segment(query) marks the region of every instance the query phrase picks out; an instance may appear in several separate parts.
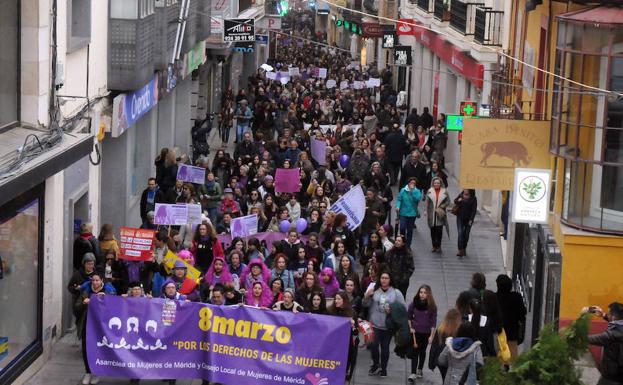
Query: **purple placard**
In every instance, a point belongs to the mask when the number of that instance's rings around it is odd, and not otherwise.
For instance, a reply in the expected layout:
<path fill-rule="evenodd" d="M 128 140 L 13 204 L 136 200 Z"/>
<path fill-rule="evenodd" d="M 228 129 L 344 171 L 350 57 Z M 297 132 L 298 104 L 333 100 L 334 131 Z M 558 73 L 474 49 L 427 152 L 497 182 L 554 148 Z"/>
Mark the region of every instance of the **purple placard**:
<path fill-rule="evenodd" d="M 188 223 L 188 209 L 186 204 L 165 204 L 155 203 L 155 212 L 154 223 L 161 225 L 184 225 Z"/>
<path fill-rule="evenodd" d="M 205 175 L 206 169 L 202 167 L 198 167 L 184 164 L 179 164 L 178 166 L 177 179 L 186 182 L 198 184 L 205 184 Z"/>
<path fill-rule="evenodd" d="M 300 170 L 297 168 L 289 169 L 285 169 L 277 168 L 275 176 L 275 192 L 280 193 L 284 192 L 285 193 L 299 192 L 301 187 L 300 176 Z"/>
<path fill-rule="evenodd" d="M 344 382 L 350 332 L 350 318 L 265 310 L 244 306 L 213 306 L 199 303 L 156 299 L 93 295 L 90 300 L 86 340 L 88 361 L 92 373 L 99 376 L 143 379 L 200 378 L 213 382 L 232 384 L 339 384 Z"/>
<path fill-rule="evenodd" d="M 324 139 L 320 140 L 312 137 L 311 142 L 311 154 L 313 159 L 320 165 L 326 165 L 326 151 L 327 145 Z"/>

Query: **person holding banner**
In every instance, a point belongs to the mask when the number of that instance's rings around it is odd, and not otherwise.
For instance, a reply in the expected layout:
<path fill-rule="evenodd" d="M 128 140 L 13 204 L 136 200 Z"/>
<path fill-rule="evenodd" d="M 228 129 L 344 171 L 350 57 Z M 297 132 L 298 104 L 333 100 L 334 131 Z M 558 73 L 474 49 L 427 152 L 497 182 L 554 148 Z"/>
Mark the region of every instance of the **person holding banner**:
<path fill-rule="evenodd" d="M 398 303 L 406 308 L 406 303 L 404 297 L 400 291 L 394 288 L 391 276 L 389 272 L 386 271 L 381 273 L 379 279 L 374 286 L 370 285 L 366 291 L 363 301 L 363 306 L 368 309 L 369 321 L 373 324 L 375 338 L 370 347 L 373 364 L 368 373 L 371 376 L 379 375 L 382 377 L 387 377 L 387 366 L 389 359 L 389 348 L 392 336 L 392 332 L 385 327 L 386 323 L 387 315 L 391 313 L 391 308 L 394 303 Z"/>
<path fill-rule="evenodd" d="M 270 289 L 264 281 L 260 280 L 261 281 L 256 281 L 251 284 L 246 292 L 245 297 L 245 305 L 255 307 L 266 309 L 269 309 L 272 303 L 273 299 L 273 295 Z"/>
<path fill-rule="evenodd" d="M 302 306 L 295 301 L 295 294 L 294 289 L 290 288 L 285 288 L 283 295 L 283 300 L 275 303 L 272 307 L 273 310 L 282 311 L 289 311 L 295 313 L 301 312 L 304 310 Z"/>
<path fill-rule="evenodd" d="M 183 295 L 185 299 L 192 301 L 199 301 L 200 299 L 199 293 L 197 289 L 197 282 L 187 276 L 187 268 L 185 263 L 181 259 L 177 259 L 174 263 L 171 276 L 165 280 L 165 284 L 172 282 L 175 284 L 176 291 Z M 167 295 L 163 291 L 162 296 Z"/>
<path fill-rule="evenodd" d="M 200 278 L 201 282 L 201 290 L 200 288 L 201 297 L 204 301 L 210 298 L 210 293 L 215 285 L 219 284 L 223 286 L 233 286 L 233 278 L 228 269 L 228 266 L 223 256 L 218 256 L 213 259 L 211 266 L 202 278 Z"/>
<path fill-rule="evenodd" d="M 249 291 L 253 285 L 254 282 L 262 281 L 267 286 L 271 277 L 271 272 L 262 261 L 261 259 L 255 259 L 250 261 L 250 262 L 242 273 L 241 278 L 241 283 L 242 287 L 241 292 Z"/>
<path fill-rule="evenodd" d="M 82 379 L 82 385 L 92 384 L 94 385 L 99 383 L 99 378 L 91 374 L 87 356 L 86 337 L 86 328 L 88 313 L 88 306 L 91 300 L 100 295 L 116 295 L 116 291 L 112 285 L 108 283 L 104 283 L 104 277 L 102 273 L 96 272 L 92 273 L 89 281 L 85 282 L 80 288 L 80 294 L 74 304 L 74 313 L 77 318 L 77 333 L 82 342 L 82 355 L 85 369 L 85 373 Z"/>
<path fill-rule="evenodd" d="M 359 341 L 359 332 L 357 326 L 357 315 L 352 306 L 349 295 L 345 291 L 341 291 L 336 293 L 333 305 L 329 312 L 331 315 L 343 317 L 347 317 L 351 319 L 351 338 L 349 338 L 349 346 L 346 371 L 346 381 L 350 381 L 353 375 L 357 360 Z"/>
<path fill-rule="evenodd" d="M 312 299 L 314 293 L 319 292 L 324 292 L 321 286 L 317 275 L 313 270 L 309 270 L 303 275 L 303 280 L 301 284 L 296 292 L 296 301 L 300 304 L 305 308 L 310 308 Z"/>

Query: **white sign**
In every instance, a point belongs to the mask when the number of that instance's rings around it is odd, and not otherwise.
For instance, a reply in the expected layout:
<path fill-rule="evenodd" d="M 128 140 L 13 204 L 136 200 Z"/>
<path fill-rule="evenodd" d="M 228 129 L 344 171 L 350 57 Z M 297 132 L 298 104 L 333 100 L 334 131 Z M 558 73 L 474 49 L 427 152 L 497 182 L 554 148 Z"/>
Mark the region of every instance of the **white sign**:
<path fill-rule="evenodd" d="M 231 234 L 232 238 L 239 237 L 246 237 L 254 235 L 257 233 L 258 223 L 258 216 L 254 214 L 250 215 L 232 219 L 231 226 Z"/>
<path fill-rule="evenodd" d="M 337 213 L 342 213 L 346 215 L 349 228 L 352 231 L 356 229 L 363 221 L 365 213 L 365 199 L 361 185 L 357 184 L 341 197 L 330 207 L 330 211 Z"/>
<path fill-rule="evenodd" d="M 261 68 L 268 72 L 273 71 L 274 69 L 273 67 L 265 63 L 260 66 Z"/>
<path fill-rule="evenodd" d="M 278 16 L 266 16 L 258 20 L 256 24 L 257 28 L 275 30 L 282 30 L 281 21 L 282 18 Z"/>
<path fill-rule="evenodd" d="M 326 83 L 326 88 L 331 89 L 336 87 L 336 81 L 333 79 L 328 79 Z"/>
<path fill-rule="evenodd" d="M 548 219 L 549 211 L 551 170 L 545 169 L 538 169 L 516 168 L 513 196 L 512 217 L 512 222 L 525 223 L 546 224 Z"/>

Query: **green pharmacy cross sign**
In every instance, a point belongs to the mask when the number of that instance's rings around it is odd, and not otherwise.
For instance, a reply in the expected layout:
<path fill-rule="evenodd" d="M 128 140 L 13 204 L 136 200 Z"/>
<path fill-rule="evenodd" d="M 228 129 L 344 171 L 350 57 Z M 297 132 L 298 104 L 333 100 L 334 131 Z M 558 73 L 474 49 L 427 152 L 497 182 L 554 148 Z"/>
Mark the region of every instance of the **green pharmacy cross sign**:
<path fill-rule="evenodd" d="M 477 108 L 474 102 L 464 101 L 465 102 L 461 102 L 460 108 L 460 112 L 462 116 L 470 117 L 476 115 L 477 109 Z"/>
<path fill-rule="evenodd" d="M 338 27 L 343 27 L 347 30 L 358 35 L 362 35 L 362 31 L 361 26 L 356 23 L 351 22 L 346 20 L 339 19 L 335 21 L 335 25 Z"/>

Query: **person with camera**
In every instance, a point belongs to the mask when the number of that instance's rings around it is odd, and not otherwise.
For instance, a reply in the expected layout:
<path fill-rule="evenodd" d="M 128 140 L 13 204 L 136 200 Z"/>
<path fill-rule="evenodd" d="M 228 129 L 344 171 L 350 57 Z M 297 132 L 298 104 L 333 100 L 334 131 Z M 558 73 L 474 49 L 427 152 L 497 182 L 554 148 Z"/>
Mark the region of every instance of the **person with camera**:
<path fill-rule="evenodd" d="M 589 344 L 603 347 L 602 361 L 600 370 L 601 376 L 597 385 L 619 385 L 623 384 L 623 304 L 619 302 L 614 302 L 608 305 L 608 311 L 606 314 L 599 306 L 593 306 L 583 309 L 583 313 L 590 312 L 600 317 L 603 317 L 608 323 L 607 329 L 601 333 L 589 335 L 588 340 Z"/>

